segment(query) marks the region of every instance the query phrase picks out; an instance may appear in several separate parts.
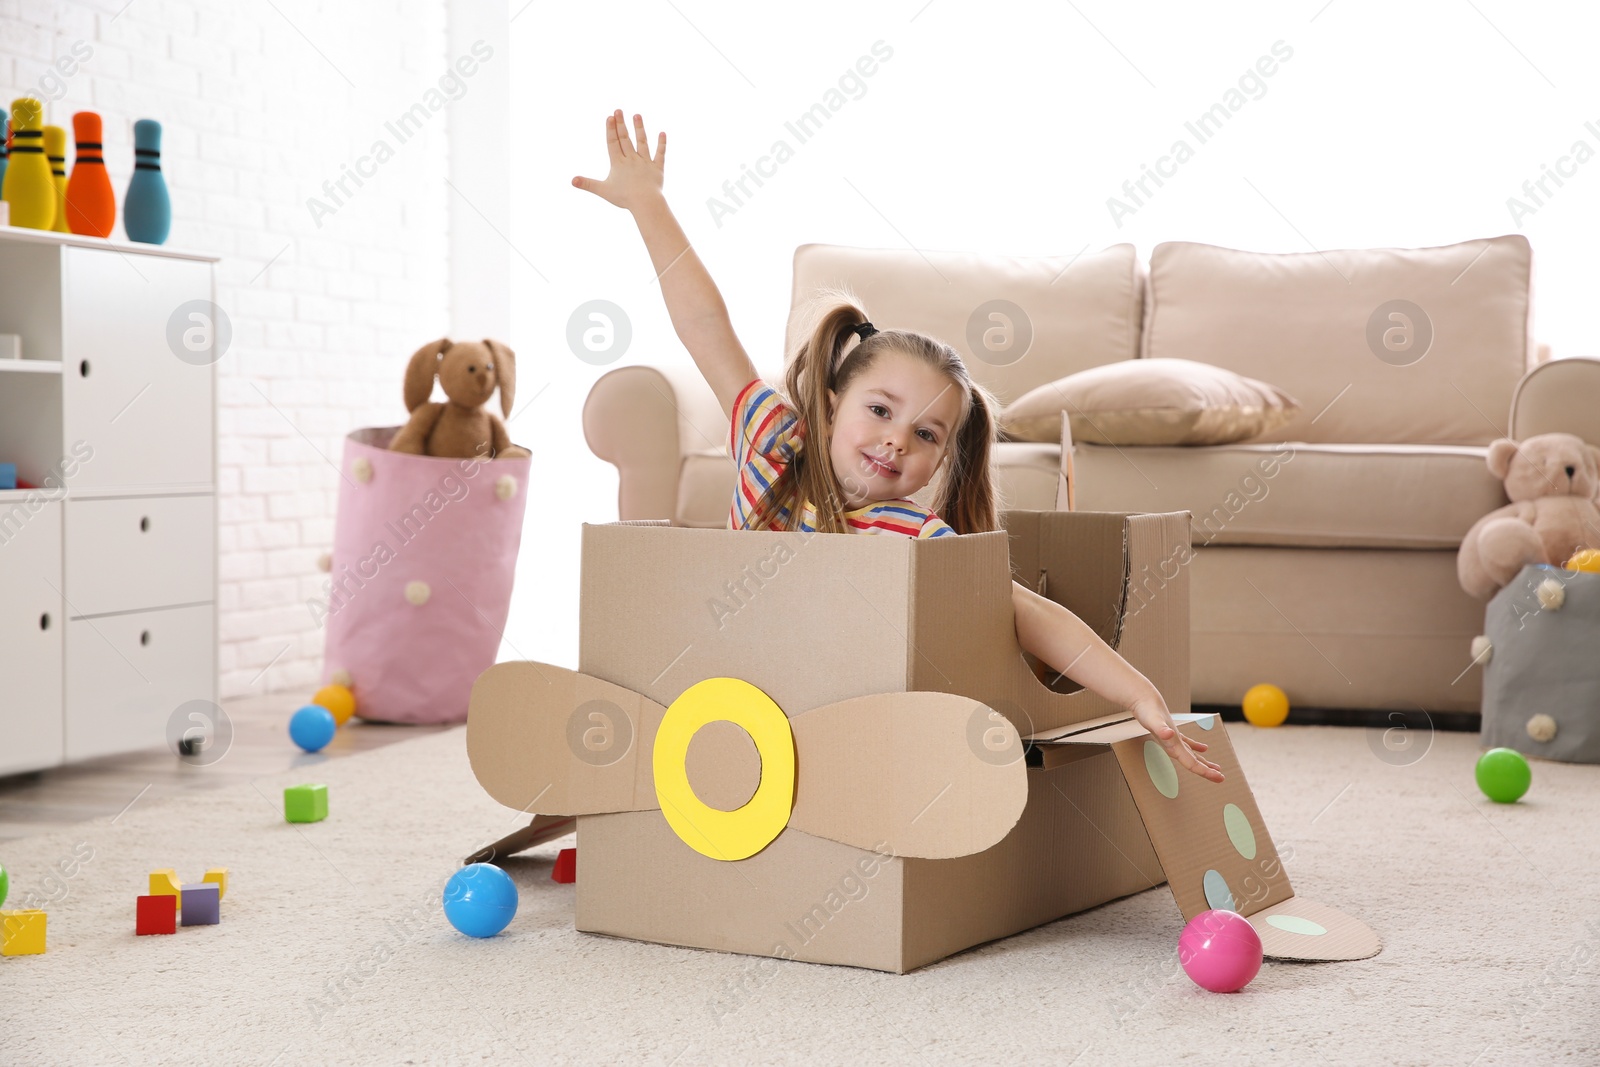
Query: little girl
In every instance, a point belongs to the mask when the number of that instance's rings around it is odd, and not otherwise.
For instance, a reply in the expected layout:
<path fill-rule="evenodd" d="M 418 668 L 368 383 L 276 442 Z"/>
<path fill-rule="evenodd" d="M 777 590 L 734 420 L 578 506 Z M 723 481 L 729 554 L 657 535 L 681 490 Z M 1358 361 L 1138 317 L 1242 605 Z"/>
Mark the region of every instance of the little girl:
<path fill-rule="evenodd" d="M 632 213 L 654 264 L 675 330 L 731 419 L 730 443 L 740 474 L 728 528 L 933 537 L 1000 530 L 990 472 L 990 448 L 996 437 L 993 396 L 970 377 L 958 352 L 938 340 L 910 331 L 876 329 L 849 295 L 835 290 L 786 372 L 785 387 L 798 410 L 761 379 L 734 331 L 721 296 L 662 195 L 666 135 L 660 132 L 653 159 L 641 115 L 634 115 L 635 145 L 620 109 L 606 119 L 610 172 L 604 181 L 575 176 L 572 184 Z M 1179 733 L 1158 690 L 1070 610 L 1013 582 L 1014 615 L 1019 645 L 1041 661 L 1131 712 L 1176 762 L 1211 781 L 1223 781 L 1221 768 L 1198 754 L 1209 746 Z M 944 470 L 939 507 L 933 512 L 909 499 Z"/>

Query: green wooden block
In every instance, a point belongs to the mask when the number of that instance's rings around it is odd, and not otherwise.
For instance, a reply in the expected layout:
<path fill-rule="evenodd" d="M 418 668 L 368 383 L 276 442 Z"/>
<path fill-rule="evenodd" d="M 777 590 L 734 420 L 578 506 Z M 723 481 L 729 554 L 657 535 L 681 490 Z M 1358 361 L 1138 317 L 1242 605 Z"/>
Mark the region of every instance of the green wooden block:
<path fill-rule="evenodd" d="M 305 784 L 285 788 L 284 803 L 286 821 L 293 823 L 308 823 L 324 820 L 328 814 L 328 793 L 326 784 Z"/>

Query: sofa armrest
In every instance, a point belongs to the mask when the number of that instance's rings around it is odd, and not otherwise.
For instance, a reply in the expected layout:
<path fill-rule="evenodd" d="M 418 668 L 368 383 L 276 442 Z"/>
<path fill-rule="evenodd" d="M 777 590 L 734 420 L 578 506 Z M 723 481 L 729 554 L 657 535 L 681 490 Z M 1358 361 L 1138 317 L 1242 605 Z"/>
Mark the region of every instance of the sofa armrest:
<path fill-rule="evenodd" d="M 633 365 L 616 368 L 595 381 L 582 410 L 585 441 L 596 456 L 616 466 L 619 476 L 619 519 L 675 518 L 681 466 L 685 454 L 717 449 L 725 454 L 729 422 L 714 393 L 694 365 Z"/>
<path fill-rule="evenodd" d="M 1591 444 L 1600 445 L 1600 407 L 1594 400 L 1600 396 L 1600 359 L 1589 357 L 1571 357 L 1542 363 L 1532 369 L 1518 382 L 1512 398 L 1508 434 L 1518 441 L 1543 433 L 1561 432 L 1574 434 Z"/>

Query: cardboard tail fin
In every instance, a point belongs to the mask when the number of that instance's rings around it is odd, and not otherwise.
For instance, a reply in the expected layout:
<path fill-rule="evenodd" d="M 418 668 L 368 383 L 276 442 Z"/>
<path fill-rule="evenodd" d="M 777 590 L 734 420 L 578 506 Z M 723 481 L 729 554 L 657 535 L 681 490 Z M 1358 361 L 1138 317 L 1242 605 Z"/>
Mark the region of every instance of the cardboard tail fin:
<path fill-rule="evenodd" d="M 577 827 L 577 816 L 535 815 L 529 825 L 518 829 L 496 841 L 479 849 L 463 859 L 463 865 L 481 862 L 493 863 L 551 840 L 573 833 Z"/>
<path fill-rule="evenodd" d="M 1209 746 L 1204 754 L 1222 769 L 1226 780 L 1213 783 L 1177 766 L 1136 719 L 1066 736 L 1048 743 L 1062 746 L 1107 745 L 1113 750 L 1185 922 L 1212 907 L 1235 911 L 1249 919 L 1262 939 L 1264 955 L 1275 958 L 1316 961 L 1363 959 L 1376 954 L 1382 947 L 1375 933 L 1361 921 L 1326 906 L 1296 896 L 1219 716 L 1204 714 L 1173 715 L 1182 733 Z"/>

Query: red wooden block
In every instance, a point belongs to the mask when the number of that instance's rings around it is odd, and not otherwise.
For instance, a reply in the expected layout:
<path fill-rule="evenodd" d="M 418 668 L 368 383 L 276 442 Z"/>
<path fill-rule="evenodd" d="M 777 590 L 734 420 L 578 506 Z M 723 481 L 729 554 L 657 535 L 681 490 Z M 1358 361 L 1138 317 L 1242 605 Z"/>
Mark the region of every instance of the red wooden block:
<path fill-rule="evenodd" d="M 565 884 L 574 883 L 576 879 L 576 848 L 565 848 L 560 850 L 552 871 L 552 881 Z"/>
<path fill-rule="evenodd" d="M 175 934 L 177 925 L 177 897 L 170 895 L 139 895 L 137 899 L 136 935 Z"/>

